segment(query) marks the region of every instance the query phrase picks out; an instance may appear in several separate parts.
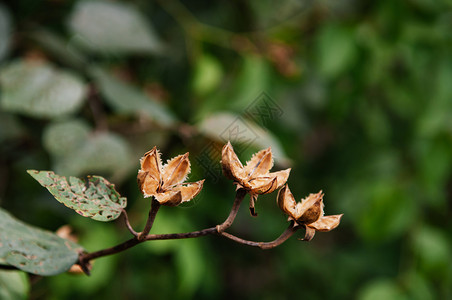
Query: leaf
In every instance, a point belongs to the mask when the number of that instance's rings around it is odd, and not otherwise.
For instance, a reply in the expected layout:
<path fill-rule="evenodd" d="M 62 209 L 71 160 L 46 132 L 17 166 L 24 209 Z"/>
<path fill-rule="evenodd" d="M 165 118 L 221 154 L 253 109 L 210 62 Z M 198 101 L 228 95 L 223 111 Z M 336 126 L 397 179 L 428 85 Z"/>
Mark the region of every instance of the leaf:
<path fill-rule="evenodd" d="M 87 66 L 88 60 L 80 50 L 75 47 L 74 42 L 66 40 L 55 33 L 46 29 L 40 28 L 29 33 L 30 38 L 44 48 L 45 52 L 50 54 L 61 62 L 72 67 L 76 69 L 82 69 Z"/>
<path fill-rule="evenodd" d="M 90 70 L 92 75 L 95 79 L 97 84 L 107 103 L 114 109 L 120 113 L 131 114 L 144 114 L 151 118 L 158 124 L 164 127 L 174 125 L 176 121 L 176 119 L 169 109 L 161 104 L 150 98 L 139 89 L 125 82 L 115 78 L 106 72 L 99 68 L 94 68 Z"/>
<path fill-rule="evenodd" d="M 234 74 L 234 80 L 229 84 L 227 84 L 218 91 L 207 98 L 200 106 L 193 119 L 200 120 L 204 118 L 211 113 L 229 109 L 243 112 L 248 110 L 254 105 L 261 100 L 263 92 L 267 91 L 270 82 L 271 70 L 268 61 L 260 56 L 254 55 L 244 56 L 243 63 L 237 74 Z"/>
<path fill-rule="evenodd" d="M 68 72 L 60 70 L 45 62 L 18 60 L 7 65 L 0 70 L 0 85 L 2 89 L 1 102 L 2 108 L 8 111 L 21 113 L 31 116 L 41 118 L 54 118 L 76 112 L 80 108 L 83 103 L 86 92 L 86 87 L 80 78 Z"/>
<path fill-rule="evenodd" d="M 184 296 L 188 298 L 192 298 L 191 296 L 195 293 L 204 282 L 204 278 L 206 271 L 206 264 L 205 255 L 204 255 L 199 242 L 192 240 L 180 241 L 175 254 L 175 261 L 179 276 L 178 293 L 181 297 Z"/>
<path fill-rule="evenodd" d="M 83 121 L 76 119 L 51 123 L 46 128 L 43 135 L 43 142 L 44 146 L 52 156 L 54 164 L 55 171 L 62 175 L 70 175 L 77 176 L 89 173 L 108 173 L 120 177 L 128 172 L 131 168 L 136 166 L 131 157 L 130 147 L 126 140 L 120 136 L 109 132 L 93 132 L 91 128 Z"/>
<path fill-rule="evenodd" d="M 451 246 L 446 235 L 446 233 L 439 229 L 429 226 L 423 226 L 415 233 L 413 243 L 413 249 L 419 258 L 421 268 L 428 273 L 431 277 L 445 280 L 444 276 L 448 275 L 450 271 L 451 257 L 450 259 Z"/>
<path fill-rule="evenodd" d="M 52 299 L 80 299 L 91 298 L 90 296 L 97 292 L 109 289 L 117 276 L 118 268 L 118 255 L 111 255 L 92 262 L 93 269 L 90 276 L 75 276 L 69 272 L 46 279 L 50 284 L 52 292 Z M 80 237 L 80 242 L 87 249 L 103 249 L 107 245 L 114 245 L 120 243 L 121 239 L 116 229 L 108 224 L 93 222 L 88 222 L 84 219 L 78 217 L 73 224 L 79 231 L 84 233 Z"/>
<path fill-rule="evenodd" d="M 124 3 L 104 1 L 82 1 L 77 3 L 69 21 L 69 26 L 74 35 L 78 36 L 82 46 L 94 52 L 101 53 L 162 53 L 164 46 L 157 36 L 153 29 L 142 14 L 132 6 Z"/>
<path fill-rule="evenodd" d="M 412 199 L 412 195 L 409 192 L 409 187 L 403 185 L 398 178 L 391 179 L 387 178 L 379 180 L 375 178 L 371 185 L 367 187 L 367 199 L 365 204 L 365 208 L 361 210 L 359 215 L 355 220 L 357 228 L 365 239 L 381 241 L 397 237 L 406 232 L 417 218 L 418 212 L 418 208 Z"/>
<path fill-rule="evenodd" d="M 6 8 L 6 7 L 1 4 L 0 5 L 0 61 L 2 61 L 6 56 L 8 54 L 11 42 L 11 33 L 12 29 L 11 18 L 10 14 Z"/>
<path fill-rule="evenodd" d="M 0 299 L 7 300 L 13 300 L 24 299 L 22 300 L 28 299 L 28 296 L 30 288 L 30 284 L 28 279 L 25 273 L 20 271 L 0 271 Z"/>
<path fill-rule="evenodd" d="M 67 120 L 69 121 L 60 122 L 52 124 L 46 127 L 43 136 L 43 142 L 44 146 L 51 154 L 59 157 L 63 157 L 69 154 L 76 154 L 71 152 L 77 152 L 79 146 L 85 143 L 90 133 L 91 129 L 86 123 L 79 120 Z"/>
<path fill-rule="evenodd" d="M 390 300 L 401 300 L 406 299 L 405 295 L 403 294 L 401 290 L 394 281 L 386 279 L 379 279 L 372 281 L 365 286 L 360 292 L 358 298 L 360 300 L 377 300 L 381 299 Z"/>
<path fill-rule="evenodd" d="M 91 218 L 95 220 L 105 222 L 115 220 L 120 216 L 122 209 L 126 207 L 127 201 L 125 197 L 121 197 L 119 193 L 114 189 L 114 185 L 110 183 L 102 177 L 98 176 L 89 176 L 87 182 L 75 177 L 69 177 L 69 182 L 64 176 L 60 176 L 50 171 L 44 171 L 28 170 L 27 172 L 43 186 L 47 188 L 57 201 L 76 211 L 80 215 Z"/>
<path fill-rule="evenodd" d="M 228 141 L 244 144 L 246 146 L 251 146 L 257 149 L 262 149 L 270 146 L 272 149 L 273 156 L 276 162 L 281 165 L 290 165 L 290 160 L 286 155 L 279 141 L 272 134 L 256 124 L 243 118 L 240 116 L 225 112 L 221 112 L 210 115 L 197 125 L 198 130 L 203 134 L 212 139 L 219 142 L 224 143 Z"/>
<path fill-rule="evenodd" d="M 63 239 L 51 232 L 34 227 L 17 220 L 4 210 L 0 209 L 0 258 L 4 259 L 7 263 L 27 272 L 45 276 L 55 275 L 67 271 L 78 259 L 79 252 L 83 251 L 82 247 L 68 240 Z"/>
<path fill-rule="evenodd" d="M 220 62 L 214 57 L 209 55 L 202 55 L 197 61 L 193 72 L 192 87 L 194 91 L 197 95 L 204 96 L 210 93 L 216 89 L 219 85 L 224 75 Z"/>
<path fill-rule="evenodd" d="M 343 72 L 353 64 L 357 57 L 357 49 L 352 30 L 335 25 L 329 25 L 323 28 L 318 35 L 317 48 L 318 67 L 321 74 L 330 77 L 335 77 Z"/>

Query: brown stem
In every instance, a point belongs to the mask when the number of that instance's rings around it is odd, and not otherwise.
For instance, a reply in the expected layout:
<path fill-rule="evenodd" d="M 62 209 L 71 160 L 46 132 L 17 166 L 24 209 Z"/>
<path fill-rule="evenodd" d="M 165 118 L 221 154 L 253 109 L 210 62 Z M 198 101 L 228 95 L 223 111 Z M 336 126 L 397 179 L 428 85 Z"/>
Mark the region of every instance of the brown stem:
<path fill-rule="evenodd" d="M 184 233 L 162 234 L 151 234 L 143 237 L 141 240 L 136 237 L 128 240 L 124 242 L 113 247 L 101 250 L 95 252 L 82 254 L 79 259 L 79 263 L 80 265 L 89 263 L 89 261 L 97 258 L 114 254 L 121 252 L 143 242 L 151 240 L 158 240 L 177 239 L 194 238 L 208 235 L 217 233 L 216 227 L 212 227 L 203 230 L 191 232 Z"/>
<path fill-rule="evenodd" d="M 270 249 L 278 246 L 283 243 L 295 233 L 300 227 L 298 226 L 293 228 L 293 224 L 290 224 L 288 228 L 276 239 L 274 241 L 268 242 L 256 242 L 242 239 L 226 232 L 221 232 L 220 234 L 225 237 L 230 239 L 236 242 L 246 245 L 258 247 L 262 249 Z"/>
<path fill-rule="evenodd" d="M 88 264 L 90 260 L 92 260 L 101 257 L 118 253 L 128 249 L 142 242 L 143 241 L 137 240 L 139 239 L 135 237 L 133 238 L 128 240 L 124 242 L 113 247 L 101 250 L 94 252 L 82 254 L 79 258 L 79 262 L 77 263 L 82 266 L 82 270 L 84 265 Z"/>
<path fill-rule="evenodd" d="M 184 233 L 163 234 L 152 234 L 148 235 L 145 239 L 146 241 L 157 240 L 178 239 L 195 238 L 208 235 L 210 234 L 214 234 L 218 233 L 216 227 L 213 227 L 209 228 L 197 231 Z"/>
<path fill-rule="evenodd" d="M 129 231 L 130 232 L 136 237 L 138 237 L 139 234 L 133 229 L 129 221 L 127 212 L 125 211 L 127 210 L 122 209 L 122 213 L 124 220 L 126 226 Z"/>
<path fill-rule="evenodd" d="M 79 256 L 78 264 L 81 266 L 85 273 L 89 275 L 90 261 L 97 258 L 118 253 L 128 249 L 146 241 L 158 240 L 179 239 L 194 238 L 214 234 L 218 234 L 237 242 L 246 245 L 259 247 L 262 249 L 271 249 L 283 243 L 299 229 L 299 226 L 294 227 L 293 221 L 290 225 L 277 239 L 271 242 L 257 242 L 245 240 L 225 232 L 223 231 L 231 226 L 236 216 L 241 203 L 246 195 L 246 191 L 243 189 L 238 189 L 231 211 L 226 219 L 222 224 L 209 228 L 197 231 L 183 233 L 161 234 L 149 234 L 151 229 L 160 205 L 158 201 L 153 200 L 146 225 L 143 231 L 133 238 L 110 248 L 105 249 L 90 253 L 84 253 Z M 128 224 L 129 230 L 134 232 L 129 223 Z"/>
<path fill-rule="evenodd" d="M 235 199 L 233 205 L 233 206 L 226 220 L 221 224 L 216 226 L 217 232 L 221 233 L 225 230 L 231 226 L 236 216 L 240 206 L 247 192 L 243 189 L 241 188 L 237 190 Z"/>
<path fill-rule="evenodd" d="M 151 209 L 150 209 L 147 221 L 145 227 L 141 233 L 139 233 L 138 238 L 138 240 L 142 241 L 146 239 L 146 237 L 149 233 L 151 229 L 155 219 L 157 213 L 160 207 L 160 203 L 157 200 L 153 199 L 151 205 Z"/>

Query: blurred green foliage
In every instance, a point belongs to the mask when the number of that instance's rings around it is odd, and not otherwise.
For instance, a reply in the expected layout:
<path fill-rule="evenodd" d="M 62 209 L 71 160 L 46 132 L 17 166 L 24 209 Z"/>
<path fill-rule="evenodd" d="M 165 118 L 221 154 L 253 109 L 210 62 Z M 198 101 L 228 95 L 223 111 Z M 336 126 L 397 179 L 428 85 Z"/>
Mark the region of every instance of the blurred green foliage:
<path fill-rule="evenodd" d="M 6 270 L 0 273 L 0 298 L 19 299 L 29 292 L 30 299 L 160 299 L 213 298 L 282 299 L 300 297 L 311 299 L 447 299 L 452 297 L 452 188 L 452 4 L 451 0 L 361 1 L 352 0 L 216 1 L 133 1 L 19 0 L 0 5 L 0 205 L 22 220 L 53 231 L 69 222 L 79 238 L 78 243 L 90 251 L 105 248 L 129 237 L 121 223 L 103 224 L 74 215 L 24 172 L 28 169 L 52 169 L 63 175 L 99 174 L 109 179 L 127 199 L 130 218 L 137 229 L 143 226 L 150 203 L 139 195 L 135 179 L 139 156 L 157 144 L 166 159 L 190 150 L 193 180 L 207 178 L 203 192 L 193 201 L 177 208 L 162 208 L 152 232 L 161 233 L 196 230 L 220 223 L 226 216 L 234 197 L 234 186 L 218 174 L 218 155 L 206 149 L 217 147 L 238 128 L 246 128 L 245 137 L 234 139 L 242 145 L 239 156 L 246 161 L 254 150 L 272 146 L 276 153 L 277 168 L 293 167 L 289 183 L 297 199 L 322 189 L 325 193 L 326 214 L 344 213 L 341 226 L 329 233 L 319 233 L 310 244 L 293 239 L 274 250 L 262 251 L 216 237 L 182 241 L 155 241 L 95 262 L 92 276 L 65 274 L 26 283 L 23 274 Z M 273 240 L 286 226 L 286 220 L 275 204 L 276 194 L 258 198 L 258 218 L 251 218 L 243 207 L 231 231 L 248 239 Z M 263 108 L 270 102 L 273 114 Z"/>

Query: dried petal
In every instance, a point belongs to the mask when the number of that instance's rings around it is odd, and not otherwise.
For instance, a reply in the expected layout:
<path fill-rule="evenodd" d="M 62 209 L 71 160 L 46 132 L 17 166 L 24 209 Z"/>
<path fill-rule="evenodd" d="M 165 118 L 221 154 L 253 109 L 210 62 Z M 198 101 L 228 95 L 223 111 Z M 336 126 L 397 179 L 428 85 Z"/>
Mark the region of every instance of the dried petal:
<path fill-rule="evenodd" d="M 202 189 L 204 181 L 205 180 L 201 180 L 196 182 L 184 185 L 174 187 L 172 190 L 181 192 L 182 199 L 181 202 L 184 202 L 189 201 L 199 194 L 199 193 Z"/>
<path fill-rule="evenodd" d="M 143 172 L 139 172 L 138 177 L 139 186 L 141 191 L 144 195 L 145 198 L 149 197 L 156 194 L 159 187 L 159 181 L 158 181 L 154 178 L 150 176 L 149 176 L 148 172 L 144 173 L 143 177 Z M 141 178 L 144 177 L 144 181 L 140 181 L 140 177 Z"/>
<path fill-rule="evenodd" d="M 244 168 L 247 178 L 253 178 L 264 175 L 268 174 L 269 170 L 273 167 L 273 161 L 271 149 L 270 147 L 260 151 L 252 156 L 251 160 L 247 162 Z"/>
<path fill-rule="evenodd" d="M 141 170 L 139 170 L 137 176 L 137 181 L 139 188 L 140 192 L 141 191 L 143 190 L 143 186 L 145 179 L 147 175 L 147 172 L 145 172 Z"/>
<path fill-rule="evenodd" d="M 250 202 L 249 207 L 251 216 L 255 217 L 259 216 L 258 215 L 255 210 L 255 204 L 257 200 L 257 195 L 255 194 L 250 194 Z"/>
<path fill-rule="evenodd" d="M 270 176 L 275 176 L 277 179 L 277 184 L 276 189 L 280 189 L 286 183 L 288 179 L 290 174 L 291 168 L 288 168 L 288 169 L 280 171 L 269 173 Z"/>
<path fill-rule="evenodd" d="M 190 172 L 190 163 L 188 157 L 189 153 L 188 152 L 183 155 L 180 155 L 168 161 L 164 167 L 163 165 L 162 180 L 163 182 L 162 189 L 166 190 L 167 189 L 184 182 L 187 176 Z"/>
<path fill-rule="evenodd" d="M 246 180 L 246 178 L 243 166 L 234 151 L 232 146 L 229 141 L 222 149 L 222 156 L 221 163 L 223 172 L 226 177 L 242 184 L 242 182 Z"/>
<path fill-rule="evenodd" d="M 302 200 L 302 202 L 297 204 L 297 211 L 296 215 L 297 217 L 296 221 L 300 224 L 311 224 L 319 219 L 323 211 L 323 195 L 321 190 L 318 194 L 310 194 L 307 198 Z"/>
<path fill-rule="evenodd" d="M 316 231 L 314 231 L 316 230 L 310 227 L 306 226 L 305 227 L 305 237 L 302 239 L 300 240 L 307 241 L 311 241 L 314 236 Z"/>
<path fill-rule="evenodd" d="M 248 187 L 252 193 L 259 194 L 267 194 L 272 192 L 276 189 L 277 185 L 277 178 L 275 177 L 257 177 L 259 178 L 252 179 L 248 182 L 245 182 L 247 188 Z"/>
<path fill-rule="evenodd" d="M 288 186 L 289 185 L 285 185 L 278 193 L 277 199 L 277 203 L 281 210 L 290 217 L 294 219 L 296 219 L 295 214 L 296 216 L 296 203 L 295 199 Z"/>
<path fill-rule="evenodd" d="M 179 205 L 182 201 L 182 195 L 181 191 L 176 191 L 170 190 L 162 193 L 158 193 L 154 195 L 155 199 L 162 205 L 169 206 L 175 206 Z"/>
<path fill-rule="evenodd" d="M 321 231 L 326 232 L 331 230 L 337 227 L 340 223 L 341 217 L 344 215 L 342 214 L 339 215 L 323 216 L 318 220 L 315 222 L 308 225 L 310 227 L 318 231 Z"/>
<path fill-rule="evenodd" d="M 159 181 L 162 168 L 161 160 L 160 158 L 160 154 L 155 146 L 154 148 L 146 153 L 145 154 L 140 160 L 141 168 L 142 171 L 147 172 L 149 176 L 153 177 L 155 180 Z"/>

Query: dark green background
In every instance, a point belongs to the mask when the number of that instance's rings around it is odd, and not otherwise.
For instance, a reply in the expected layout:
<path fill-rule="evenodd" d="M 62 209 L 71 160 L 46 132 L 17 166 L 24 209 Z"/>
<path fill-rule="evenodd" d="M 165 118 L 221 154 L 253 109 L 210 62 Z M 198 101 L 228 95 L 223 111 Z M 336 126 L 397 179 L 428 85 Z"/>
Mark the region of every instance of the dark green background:
<path fill-rule="evenodd" d="M 206 178 L 204 190 L 195 200 L 176 208 L 164 207 L 158 214 L 153 233 L 193 231 L 220 223 L 226 217 L 234 196 L 234 185 L 218 174 L 218 157 L 214 152 L 206 155 L 207 147 L 220 147 L 236 120 L 254 122 L 248 133 L 256 139 L 234 144 L 243 163 L 257 150 L 271 146 L 277 150 L 275 170 L 293 167 L 288 183 L 297 200 L 312 192 L 325 191 L 325 214 L 345 213 L 340 226 L 330 233 L 318 233 L 309 244 L 293 238 L 276 249 L 264 251 L 212 236 L 192 240 L 148 242 L 118 255 L 95 261 L 91 277 L 66 274 L 33 280 L 29 299 L 230 299 L 446 299 L 452 297 L 451 201 L 452 115 L 452 0 L 422 0 L 214 1 L 116 1 L 94 2 L 102 8 L 89 10 L 91 18 L 82 18 L 87 1 L 53 0 L 17 0 L 0 5 L 0 205 L 24 221 L 53 231 L 65 224 L 71 225 L 85 248 L 92 251 L 110 246 L 130 237 L 120 222 L 100 223 L 77 215 L 57 202 L 26 173 L 26 169 L 50 169 L 65 175 L 100 174 L 115 183 L 121 194 L 128 197 L 128 212 L 137 231 L 143 227 L 150 203 L 139 194 L 135 179 L 140 155 L 157 144 L 165 160 L 189 150 L 192 167 L 191 181 Z M 6 92 L 6 87 L 24 92 L 31 86 L 21 83 L 22 73 L 15 77 L 5 72 L 11 65 L 24 63 L 24 73 L 35 63 L 49 64 L 59 72 L 73 73 L 86 92 L 76 108 L 61 114 L 36 112 L 30 103 L 12 109 L 5 101 L 26 101 Z M 258 197 L 257 218 L 251 218 L 245 204 L 230 231 L 244 238 L 267 241 L 277 237 L 287 226 L 286 218 L 276 206 L 275 194 Z M 71 97 L 61 92 L 42 96 L 51 104 L 55 97 L 64 102 Z M 134 31 L 115 32 L 129 21 L 136 23 Z M 265 114 L 262 103 L 270 103 L 275 114 Z M 37 95 L 32 89 L 29 98 Z"/>

